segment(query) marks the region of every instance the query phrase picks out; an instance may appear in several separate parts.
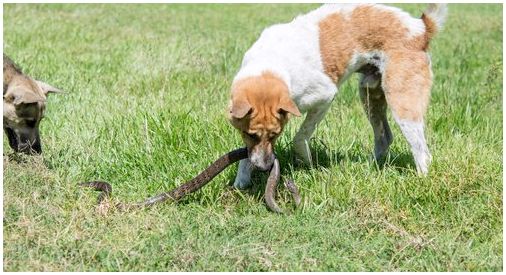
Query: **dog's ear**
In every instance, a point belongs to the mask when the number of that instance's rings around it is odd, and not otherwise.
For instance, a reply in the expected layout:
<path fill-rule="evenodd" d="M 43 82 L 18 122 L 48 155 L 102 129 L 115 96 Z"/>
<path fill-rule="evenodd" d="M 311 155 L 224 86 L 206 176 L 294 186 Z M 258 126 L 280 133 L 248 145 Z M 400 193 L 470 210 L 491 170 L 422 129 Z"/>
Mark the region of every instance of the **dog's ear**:
<path fill-rule="evenodd" d="M 251 110 L 252 112 L 252 107 L 248 101 L 246 100 L 233 100 L 230 109 L 230 114 L 233 118 L 240 119 L 246 116 Z"/>
<path fill-rule="evenodd" d="M 56 88 L 51 85 L 41 81 L 36 80 L 36 82 L 42 90 L 46 96 L 50 93 L 63 93 L 60 89 Z"/>
<path fill-rule="evenodd" d="M 23 104 L 28 104 L 40 102 L 44 102 L 46 100 L 42 96 L 30 91 L 21 89 L 17 89 L 11 93 L 4 95 L 4 100 L 11 102 L 14 106 L 19 106 Z"/>
<path fill-rule="evenodd" d="M 287 112 L 292 114 L 298 117 L 302 115 L 301 114 L 298 108 L 293 101 L 289 96 L 284 96 L 280 101 L 279 105 L 278 106 L 279 112 Z"/>

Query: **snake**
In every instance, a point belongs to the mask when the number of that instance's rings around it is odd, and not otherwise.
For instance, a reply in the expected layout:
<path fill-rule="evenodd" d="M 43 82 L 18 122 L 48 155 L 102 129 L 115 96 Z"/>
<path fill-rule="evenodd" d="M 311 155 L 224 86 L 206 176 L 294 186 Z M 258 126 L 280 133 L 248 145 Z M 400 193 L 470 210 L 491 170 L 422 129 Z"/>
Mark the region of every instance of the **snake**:
<path fill-rule="evenodd" d="M 185 196 L 198 190 L 209 182 L 226 168 L 237 161 L 248 158 L 248 149 L 244 147 L 229 152 L 219 158 L 195 177 L 181 185 L 171 190 L 149 198 L 141 202 L 128 204 L 122 203 L 117 203 L 116 207 L 123 210 L 138 208 L 149 207 L 155 204 L 170 200 L 177 202 Z M 282 209 L 278 206 L 275 200 L 275 193 L 280 177 L 280 168 L 278 159 L 276 157 L 270 171 L 265 190 L 264 199 L 269 209 L 276 213 L 283 213 Z M 112 192 L 112 187 L 110 183 L 103 181 L 91 181 L 79 183 L 80 186 L 93 188 L 96 191 L 100 191 L 98 198 L 98 204 L 101 204 L 105 199 L 110 197 Z M 297 186 L 290 179 L 284 184 L 295 201 L 296 206 L 300 205 L 301 199 Z"/>

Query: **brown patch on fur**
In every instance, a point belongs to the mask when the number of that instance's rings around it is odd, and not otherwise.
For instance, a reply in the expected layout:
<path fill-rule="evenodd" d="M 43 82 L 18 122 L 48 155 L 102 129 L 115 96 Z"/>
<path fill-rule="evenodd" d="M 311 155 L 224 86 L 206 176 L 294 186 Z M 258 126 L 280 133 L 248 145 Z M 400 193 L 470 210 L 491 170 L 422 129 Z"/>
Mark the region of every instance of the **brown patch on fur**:
<path fill-rule="evenodd" d="M 347 65 L 353 54 L 353 47 L 349 46 L 355 44 L 353 35 L 351 31 L 343 31 L 350 25 L 341 14 L 332 14 L 319 23 L 320 36 L 319 37 L 320 49 L 325 73 L 335 82 L 344 74 Z"/>
<path fill-rule="evenodd" d="M 408 37 L 409 31 L 402 23 L 400 19 L 391 11 L 378 8 L 372 5 L 364 5 L 355 8 L 351 14 L 347 15 L 339 13 L 335 13 L 328 16 L 319 22 L 320 38 L 320 49 L 325 72 L 336 82 L 342 77 L 351 59 L 354 52 L 365 52 L 376 50 L 387 53 L 391 51 L 426 51 L 428 43 L 437 30 L 435 24 L 426 16 L 421 17 L 426 26 L 426 32 L 421 35 L 413 37 Z"/>
<path fill-rule="evenodd" d="M 425 25 L 426 30 L 424 34 L 414 39 L 418 39 L 419 40 L 418 44 L 419 43 L 423 45 L 422 50 L 426 51 L 428 50 L 429 42 L 435 35 L 437 32 L 437 27 L 435 23 L 428 17 L 424 14 L 422 14 L 421 18 Z"/>
<path fill-rule="evenodd" d="M 261 76 L 257 76 L 244 78 L 236 82 L 232 88 L 232 97 L 230 109 L 230 120 L 233 126 L 241 131 L 242 138 L 250 151 L 255 150 L 262 150 L 268 154 L 272 153 L 274 144 L 288 120 L 288 112 L 297 115 L 301 115 L 295 104 L 291 99 L 289 94 L 287 85 L 280 78 L 269 72 L 264 72 Z"/>
<path fill-rule="evenodd" d="M 401 51 L 390 53 L 389 58 L 383 78 L 383 85 L 388 104 L 392 110 L 399 118 L 418 122 L 422 121 L 428 106 L 430 95 L 430 91 L 432 83 L 432 75 L 429 64 L 430 64 L 429 58 L 425 52 L 411 52 L 407 53 Z"/>

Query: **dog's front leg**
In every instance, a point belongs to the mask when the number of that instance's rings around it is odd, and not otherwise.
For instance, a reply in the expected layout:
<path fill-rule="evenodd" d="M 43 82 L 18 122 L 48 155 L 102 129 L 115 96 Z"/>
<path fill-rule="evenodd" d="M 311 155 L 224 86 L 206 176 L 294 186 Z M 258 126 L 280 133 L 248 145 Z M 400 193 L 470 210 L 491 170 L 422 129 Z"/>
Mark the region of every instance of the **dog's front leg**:
<path fill-rule="evenodd" d="M 329 108 L 331 100 L 323 104 L 319 104 L 309 111 L 307 113 L 306 117 L 299 130 L 294 138 L 294 149 L 299 158 L 307 165 L 312 165 L 312 161 L 311 154 L 309 147 L 309 142 L 310 138 L 314 132 L 317 124 L 322 120 Z"/>
<path fill-rule="evenodd" d="M 249 159 L 244 159 L 239 162 L 238 171 L 234 182 L 234 186 L 239 189 L 244 189 L 250 186 L 251 184 L 251 175 L 254 168 Z"/>

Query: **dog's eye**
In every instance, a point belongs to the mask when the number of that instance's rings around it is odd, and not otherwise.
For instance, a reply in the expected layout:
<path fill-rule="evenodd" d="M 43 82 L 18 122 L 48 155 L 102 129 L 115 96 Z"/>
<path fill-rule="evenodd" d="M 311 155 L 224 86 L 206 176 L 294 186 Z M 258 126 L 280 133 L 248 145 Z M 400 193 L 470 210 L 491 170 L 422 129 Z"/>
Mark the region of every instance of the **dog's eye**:
<path fill-rule="evenodd" d="M 243 131 L 245 132 L 242 132 L 250 138 L 254 140 L 257 140 L 258 138 L 259 137 L 255 134 L 251 134 L 247 132 Z"/>
<path fill-rule="evenodd" d="M 275 138 L 280 134 L 278 133 L 270 132 L 268 138 L 269 136 L 269 140 L 273 140 Z"/>

